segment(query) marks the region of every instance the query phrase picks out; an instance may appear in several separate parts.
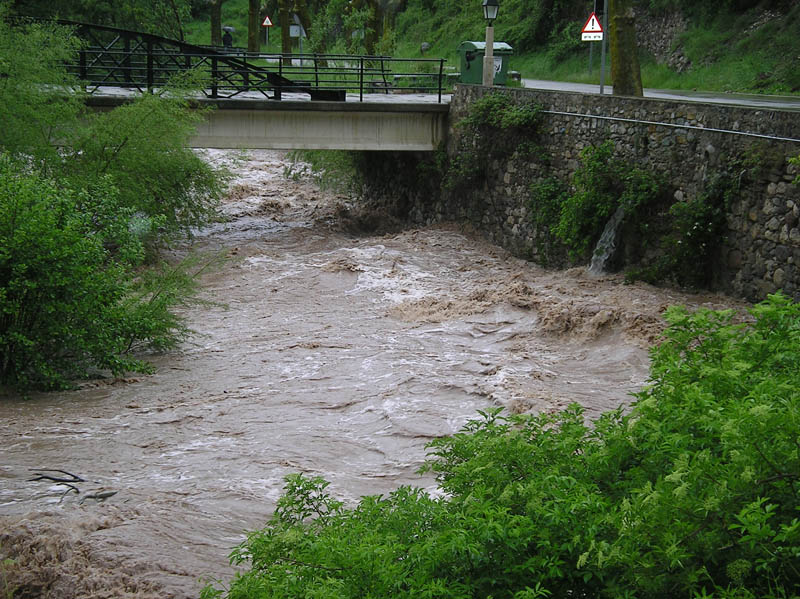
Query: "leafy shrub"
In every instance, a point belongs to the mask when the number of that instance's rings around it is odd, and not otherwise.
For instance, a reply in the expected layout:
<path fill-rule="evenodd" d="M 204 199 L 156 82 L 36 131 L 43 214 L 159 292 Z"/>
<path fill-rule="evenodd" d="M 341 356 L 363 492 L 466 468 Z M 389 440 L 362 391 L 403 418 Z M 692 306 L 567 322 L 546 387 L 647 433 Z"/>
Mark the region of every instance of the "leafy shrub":
<path fill-rule="evenodd" d="M 452 154 L 443 181 L 444 188 L 450 192 L 465 191 L 473 188 L 485 179 L 488 167 L 494 159 L 501 159 L 511 155 L 516 151 L 524 150 L 527 155 L 535 153 L 531 140 L 539 131 L 541 124 L 541 107 L 532 102 L 515 103 L 508 93 L 492 92 L 481 97 L 471 104 L 468 115 L 459 121 L 456 126 L 464 132 L 458 138 L 457 151 Z"/>
<path fill-rule="evenodd" d="M 357 192 L 361 185 L 361 177 L 358 167 L 358 152 L 342 150 L 294 150 L 288 154 L 291 164 L 284 168 L 284 176 L 297 180 L 308 173 L 316 184 L 322 189 L 345 193 Z"/>
<path fill-rule="evenodd" d="M 186 145 L 196 126 L 204 117 L 202 111 L 190 110 L 185 101 L 176 97 L 143 94 L 130 103 L 108 112 L 95 115 L 88 119 L 88 126 L 78 131 L 71 143 L 71 151 L 65 159 L 66 176 L 77 185 L 103 177 L 109 177 L 119 189 L 119 201 L 122 206 L 161 220 L 162 234 L 184 233 L 210 220 L 214 215 L 225 188 L 226 174 L 212 167 Z"/>
<path fill-rule="evenodd" d="M 77 209 L 79 204 L 92 201 L 95 214 L 105 221 L 110 215 L 105 210 L 113 204 L 104 197 L 114 193 L 112 188 L 96 189 L 93 196 L 57 189 L 53 183 L 17 171 L 6 156 L 0 159 L 0 337 L 0 382 L 20 386 L 35 384 L 45 386 L 61 386 L 67 377 L 80 373 L 90 363 L 116 370 L 136 366 L 131 362 L 118 360 L 111 346 L 120 346 L 115 340 L 118 324 L 110 313 L 122 297 L 126 276 L 125 266 L 112 260 L 103 244 L 104 238 L 93 229 L 90 212 Z M 120 251 L 127 255 L 139 254 L 136 240 L 128 237 Z M 103 330 L 111 317 L 111 331 Z M 125 219 L 126 213 L 116 217 Z"/>
<path fill-rule="evenodd" d="M 627 216 L 633 214 L 640 208 L 654 201 L 662 191 L 662 186 L 655 176 L 646 171 L 630 166 L 620 159 L 614 157 L 614 145 L 610 139 L 597 146 L 588 146 L 581 151 L 582 166 L 573 175 L 572 183 L 575 190 L 564 200 L 555 234 L 569 249 L 570 257 L 574 259 L 587 255 L 597 242 L 606 223 L 619 206 L 624 207 Z"/>
<path fill-rule="evenodd" d="M 0 124 L 0 149 L 15 155 L 23 154 L 38 164 L 52 164 L 57 171 L 58 149 L 52 141 L 67 138 L 78 124 L 83 98 L 77 88 L 77 81 L 68 75 L 62 66 L 78 48 L 78 40 L 72 36 L 70 29 L 46 23 L 21 24 L 12 28 L 7 21 L 7 3 L 3 1 L 0 5 Z"/>
<path fill-rule="evenodd" d="M 441 491 L 435 498 L 418 489 L 401 488 L 387 496 L 365 497 L 351 509 L 329 495 L 323 479 L 291 474 L 272 520 L 263 530 L 254 532 L 231 554 L 234 565 L 250 564 L 250 569 L 235 576 L 227 592 L 207 586 L 203 598 L 332 597 L 573 597 L 698 597 L 774 599 L 795 596 L 800 584 L 800 448 L 797 441 L 800 430 L 800 306 L 777 294 L 752 309 L 750 323 L 737 325 L 731 312 L 668 310 L 666 341 L 654 350 L 650 385 L 640 393 L 630 413 L 614 410 L 589 426 L 577 405 L 556 414 L 504 416 L 497 410 L 488 411 L 455 435 L 432 441 L 425 470 L 435 473 Z"/>
<path fill-rule="evenodd" d="M 102 179 L 91 190 L 74 191 L 28 171 L 0 154 L 0 384 L 21 388 L 34 387 L 46 389 L 67 387 L 73 379 L 104 368 L 116 374 L 126 371 L 148 372 L 148 364 L 129 355 L 133 350 L 171 348 L 190 332 L 173 308 L 197 302 L 195 276 L 202 269 L 197 258 L 173 267 L 163 265 L 145 270 L 135 269 L 144 257 L 143 241 L 130 228 L 133 209 L 119 207 L 116 188 Z"/>
<path fill-rule="evenodd" d="M 534 183 L 530 186 L 530 197 L 528 201 L 528 209 L 536 234 L 536 248 L 537 260 L 547 266 L 553 258 L 562 251 L 563 246 L 558 243 L 556 232 L 561 215 L 561 210 L 569 195 L 567 186 L 554 176 Z"/>
<path fill-rule="evenodd" d="M 174 346 L 190 332 L 173 310 L 176 306 L 197 301 L 193 275 L 200 266 L 191 260 L 173 267 L 161 264 L 142 270 L 145 251 L 175 234 L 187 232 L 212 218 L 226 181 L 225 173 L 209 166 L 185 146 L 202 114 L 191 111 L 183 100 L 190 77 L 174 83 L 161 97 L 146 95 L 100 116 L 87 114 L 76 81 L 65 73 L 64 63 L 78 45 L 69 29 L 52 25 L 10 25 L 5 18 L 9 3 L 0 0 L 0 153 L 0 384 L 16 387 L 60 388 L 69 385 L 71 380 L 103 368 L 114 373 L 149 370 L 146 362 L 130 356 L 132 351 L 145 348 L 162 349 Z"/>

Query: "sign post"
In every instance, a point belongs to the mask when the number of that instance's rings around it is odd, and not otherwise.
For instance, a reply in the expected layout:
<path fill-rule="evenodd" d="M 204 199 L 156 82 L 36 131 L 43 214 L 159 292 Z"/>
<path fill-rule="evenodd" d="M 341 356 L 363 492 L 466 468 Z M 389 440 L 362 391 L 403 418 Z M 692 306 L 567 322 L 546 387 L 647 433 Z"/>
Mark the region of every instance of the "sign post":
<path fill-rule="evenodd" d="M 603 38 L 601 46 L 601 72 L 600 95 L 604 94 L 605 78 L 606 56 L 606 50 L 607 42 Z M 604 0 L 603 19 L 603 28 L 607 30 L 608 20 L 608 0 Z"/>
<path fill-rule="evenodd" d="M 267 47 L 268 51 L 269 39 L 269 30 L 273 25 L 273 24 L 269 16 L 265 16 L 265 17 L 261 25 L 265 30 L 265 40 Z"/>

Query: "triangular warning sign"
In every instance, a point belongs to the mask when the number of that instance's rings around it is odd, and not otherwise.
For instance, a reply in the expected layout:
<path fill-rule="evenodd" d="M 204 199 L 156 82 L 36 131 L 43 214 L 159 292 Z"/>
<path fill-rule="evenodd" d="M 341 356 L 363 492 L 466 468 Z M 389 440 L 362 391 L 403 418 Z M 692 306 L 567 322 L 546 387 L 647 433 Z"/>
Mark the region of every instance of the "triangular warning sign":
<path fill-rule="evenodd" d="M 261 26 L 264 27 L 271 27 L 274 25 L 273 24 L 269 16 L 265 16 L 265 18 L 263 21 Z"/>
<path fill-rule="evenodd" d="M 581 33 L 602 33 L 603 31 L 602 26 L 597 18 L 595 13 L 593 11 L 583 28 Z"/>
<path fill-rule="evenodd" d="M 598 41 L 603 39 L 603 29 L 595 13 L 593 11 L 582 30 L 582 41 Z"/>

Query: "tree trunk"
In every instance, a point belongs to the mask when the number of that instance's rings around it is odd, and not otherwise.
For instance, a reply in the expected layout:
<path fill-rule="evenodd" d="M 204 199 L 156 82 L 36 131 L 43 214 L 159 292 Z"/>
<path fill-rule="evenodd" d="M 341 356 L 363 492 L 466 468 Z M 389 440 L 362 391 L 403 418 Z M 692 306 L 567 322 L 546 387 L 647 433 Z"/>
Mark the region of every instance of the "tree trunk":
<path fill-rule="evenodd" d="M 281 51 L 284 56 L 284 65 L 291 65 L 291 60 L 292 46 L 290 34 L 290 25 L 291 23 L 289 9 L 287 4 L 289 0 L 278 0 L 279 20 L 279 24 L 281 31 L 282 50 Z"/>
<path fill-rule="evenodd" d="M 252 52 L 256 53 L 260 51 L 260 24 L 259 20 L 260 12 L 260 0 L 249 0 L 248 29 L 248 42 L 247 46 L 248 52 Z"/>
<path fill-rule="evenodd" d="M 225 0 L 210 0 L 210 15 L 211 37 L 211 45 L 216 46 L 222 46 L 222 37 L 221 28 L 222 24 L 221 19 L 221 11 L 222 5 Z"/>
<path fill-rule="evenodd" d="M 614 95 L 627 96 L 643 96 L 640 66 L 638 56 L 638 49 L 636 41 L 635 20 L 630 0 L 609 0 L 609 16 L 611 67 L 611 76 Z"/>
<path fill-rule="evenodd" d="M 302 26 L 305 31 L 307 37 L 310 38 L 311 34 L 312 20 L 305 0 L 295 0 L 295 7 Z"/>

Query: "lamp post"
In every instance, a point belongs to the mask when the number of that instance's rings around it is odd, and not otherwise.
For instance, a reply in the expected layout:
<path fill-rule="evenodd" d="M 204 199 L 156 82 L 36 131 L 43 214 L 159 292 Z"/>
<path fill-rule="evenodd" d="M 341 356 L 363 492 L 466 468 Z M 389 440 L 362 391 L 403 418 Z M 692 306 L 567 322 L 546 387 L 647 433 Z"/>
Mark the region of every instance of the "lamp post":
<path fill-rule="evenodd" d="M 482 4 L 484 13 L 484 17 L 487 21 L 485 49 L 483 67 L 483 80 L 482 82 L 484 86 L 492 86 L 494 78 L 494 66 L 493 47 L 494 41 L 493 22 L 497 16 L 499 8 L 499 0 L 483 0 Z"/>

